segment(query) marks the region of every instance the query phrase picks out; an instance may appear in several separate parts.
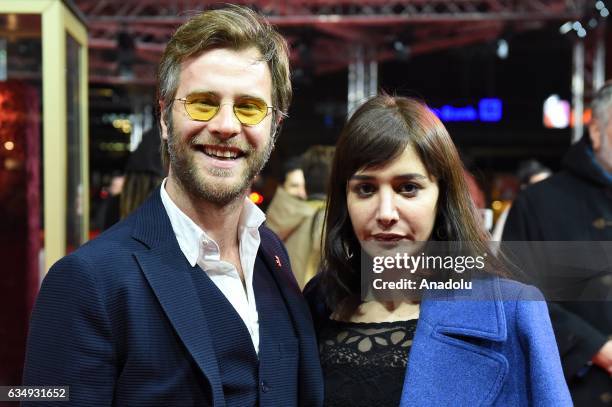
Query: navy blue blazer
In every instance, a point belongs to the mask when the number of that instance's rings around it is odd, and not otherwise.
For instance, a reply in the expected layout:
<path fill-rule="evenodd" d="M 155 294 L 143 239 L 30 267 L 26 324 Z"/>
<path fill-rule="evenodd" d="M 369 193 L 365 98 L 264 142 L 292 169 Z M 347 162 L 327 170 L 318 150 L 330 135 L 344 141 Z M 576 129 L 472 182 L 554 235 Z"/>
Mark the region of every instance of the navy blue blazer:
<path fill-rule="evenodd" d="M 95 406 L 116 405 L 225 406 L 219 366 L 197 292 L 188 273 L 191 267 L 180 250 L 160 197 L 159 188 L 133 215 L 56 263 L 44 279 L 31 319 L 24 375 L 24 385 L 70 385 L 70 403 L 61 402 L 57 405 Z M 271 270 L 289 312 L 299 344 L 298 393 L 293 400 L 278 400 L 285 405 L 319 406 L 323 399 L 323 385 L 315 336 L 309 311 L 292 274 L 286 252 L 278 238 L 263 225 L 260 229 L 261 245 L 258 254 Z"/>
<path fill-rule="evenodd" d="M 572 402 L 565 382 L 555 341 L 545 302 L 537 289 L 512 281 L 491 277 L 473 280 L 473 288 L 469 297 L 458 297 L 455 291 L 427 291 L 422 301 L 418 323 L 410 353 L 401 400 L 401 407 L 417 406 L 571 406 Z M 319 322 L 329 315 L 321 305 L 321 294 L 316 287 L 307 287 L 306 296 Z"/>

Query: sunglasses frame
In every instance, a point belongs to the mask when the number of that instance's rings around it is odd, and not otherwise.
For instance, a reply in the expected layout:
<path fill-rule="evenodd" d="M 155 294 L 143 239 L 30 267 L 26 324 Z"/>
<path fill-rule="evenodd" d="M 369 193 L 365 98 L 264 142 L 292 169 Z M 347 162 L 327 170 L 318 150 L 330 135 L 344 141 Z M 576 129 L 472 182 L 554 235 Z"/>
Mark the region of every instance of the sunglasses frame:
<path fill-rule="evenodd" d="M 242 125 L 249 126 L 255 126 L 262 122 L 270 113 L 270 112 L 275 110 L 280 113 L 281 117 L 284 118 L 288 116 L 288 115 L 282 112 L 274 106 L 265 105 L 266 109 L 266 113 L 258 122 L 250 124 L 248 123 L 244 123 L 238 116 L 235 109 L 237 104 L 233 103 L 225 103 L 219 104 L 217 110 L 211 118 L 207 120 L 193 118 L 189 112 L 187 106 L 189 104 L 194 104 L 186 98 L 176 98 L 175 101 L 183 102 L 182 103 L 184 107 L 185 111 L 191 120 L 204 122 L 208 122 L 217 116 L 222 106 L 227 104 L 232 105 L 232 111 L 235 117 Z M 266 102 L 260 99 L 263 103 Z"/>

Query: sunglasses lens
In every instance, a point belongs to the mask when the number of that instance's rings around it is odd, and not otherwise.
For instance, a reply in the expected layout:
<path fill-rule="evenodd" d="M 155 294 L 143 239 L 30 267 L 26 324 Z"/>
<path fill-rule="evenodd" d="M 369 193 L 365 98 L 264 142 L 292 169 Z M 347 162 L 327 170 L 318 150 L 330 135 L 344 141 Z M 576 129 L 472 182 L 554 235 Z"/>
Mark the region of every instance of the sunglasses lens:
<path fill-rule="evenodd" d="M 212 119 L 219 110 L 219 105 L 215 103 L 205 99 L 193 98 L 195 99 L 187 99 L 185 106 L 186 110 L 189 115 L 193 120 L 208 121 Z"/>
<path fill-rule="evenodd" d="M 249 99 L 240 102 L 234 105 L 234 111 L 236 116 L 241 123 L 247 125 L 254 125 L 259 123 L 266 117 L 268 110 L 267 104 L 263 100 L 255 99 Z"/>

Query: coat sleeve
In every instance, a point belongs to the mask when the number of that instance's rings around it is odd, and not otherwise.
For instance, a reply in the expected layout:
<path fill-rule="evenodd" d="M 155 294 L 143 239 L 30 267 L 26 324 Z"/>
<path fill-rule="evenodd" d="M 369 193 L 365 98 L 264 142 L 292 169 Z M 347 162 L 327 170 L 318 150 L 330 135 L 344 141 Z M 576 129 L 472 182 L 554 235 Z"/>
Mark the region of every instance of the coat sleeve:
<path fill-rule="evenodd" d="M 594 327 L 582 318 L 569 310 L 561 303 L 551 303 L 549 305 L 549 311 L 561 357 L 565 376 L 569 379 L 575 377 L 604 345 L 608 341 L 608 336 Z"/>
<path fill-rule="evenodd" d="M 526 362 L 527 383 L 529 388 L 530 401 L 528 405 L 541 406 L 571 406 L 572 402 L 563 373 L 557 348 L 546 304 L 538 290 L 534 287 L 526 286 L 517 301 L 516 324 Z M 542 300 L 533 300 L 538 297 Z"/>
<path fill-rule="evenodd" d="M 75 255 L 64 258 L 53 266 L 44 280 L 31 317 L 26 354 L 23 384 L 31 386 L 69 386 L 69 402 L 58 402 L 58 406 L 108 406 L 112 404 L 116 369 L 111 328 L 100 287 L 97 283 L 92 269 L 86 262 Z"/>
<path fill-rule="evenodd" d="M 561 301 L 557 303 L 549 303 L 550 317 L 553 326 L 558 348 L 560 353 L 564 373 L 566 378 L 573 378 L 592 358 L 607 340 L 607 335 L 596 328 L 583 318 L 571 312 Z M 538 222 L 534 214 L 538 213 L 530 203 L 528 191 L 518 195 L 510 211 L 503 234 L 503 241 L 531 241 L 544 240 L 539 230 Z M 527 282 L 533 284 L 538 284 L 536 271 L 540 268 L 532 264 L 525 267 L 530 278 Z M 532 260 L 538 255 L 531 255 Z"/>
<path fill-rule="evenodd" d="M 528 197 L 523 193 L 517 196 L 510 209 L 504 226 L 502 237 L 502 241 L 514 241 L 537 240 L 542 240 L 542 236 L 539 236 L 535 226 L 536 222 L 535 219 L 530 219 L 531 214 L 533 214 L 533 210 L 529 208 Z"/>

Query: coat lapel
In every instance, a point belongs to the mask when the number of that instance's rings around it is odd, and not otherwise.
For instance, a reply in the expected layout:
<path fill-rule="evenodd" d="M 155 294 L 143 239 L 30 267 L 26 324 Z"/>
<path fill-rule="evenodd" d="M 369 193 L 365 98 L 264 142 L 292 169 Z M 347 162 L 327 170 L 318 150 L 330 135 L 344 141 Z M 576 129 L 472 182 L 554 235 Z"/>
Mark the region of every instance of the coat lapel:
<path fill-rule="evenodd" d="M 262 235 L 262 241 L 260 249 L 260 254 L 267 266 L 272 272 L 273 277 L 278 286 L 285 301 L 290 309 L 293 318 L 299 316 L 300 321 L 305 319 L 308 311 L 303 301 L 299 301 L 300 297 L 300 292 L 296 282 L 289 273 L 292 273 L 289 265 L 289 261 L 280 253 L 277 254 L 274 250 L 270 248 Z"/>
<path fill-rule="evenodd" d="M 277 238 L 266 227 L 260 228 L 261 240 L 260 253 L 263 260 L 269 268 L 283 298 L 293 322 L 300 346 L 300 363 L 299 378 L 300 382 L 298 398 L 300 406 L 322 405 L 323 401 L 323 382 L 319 359 L 317 342 L 310 313 L 291 270 L 289 261 L 284 251 L 277 242 Z"/>
<path fill-rule="evenodd" d="M 215 406 L 225 406 L 217 359 L 211 356 L 215 353 L 209 329 L 195 288 L 189 275 L 190 268 L 183 256 L 177 243 L 169 220 L 164 209 L 157 189 L 138 212 L 133 237 L 146 245 L 150 248 L 134 254 L 146 278 L 168 318 L 180 338 L 209 382 L 211 387 Z"/>
<path fill-rule="evenodd" d="M 505 315 L 499 292 L 499 280 L 495 278 L 473 281 L 478 299 L 454 299 L 436 294 L 426 295 L 421 307 L 420 319 L 410 353 L 407 373 L 402 396 L 402 406 L 441 405 L 465 405 L 476 406 L 492 404 L 500 392 L 509 368 L 507 359 L 500 353 L 495 351 L 495 342 L 504 342 L 507 336 Z"/>

